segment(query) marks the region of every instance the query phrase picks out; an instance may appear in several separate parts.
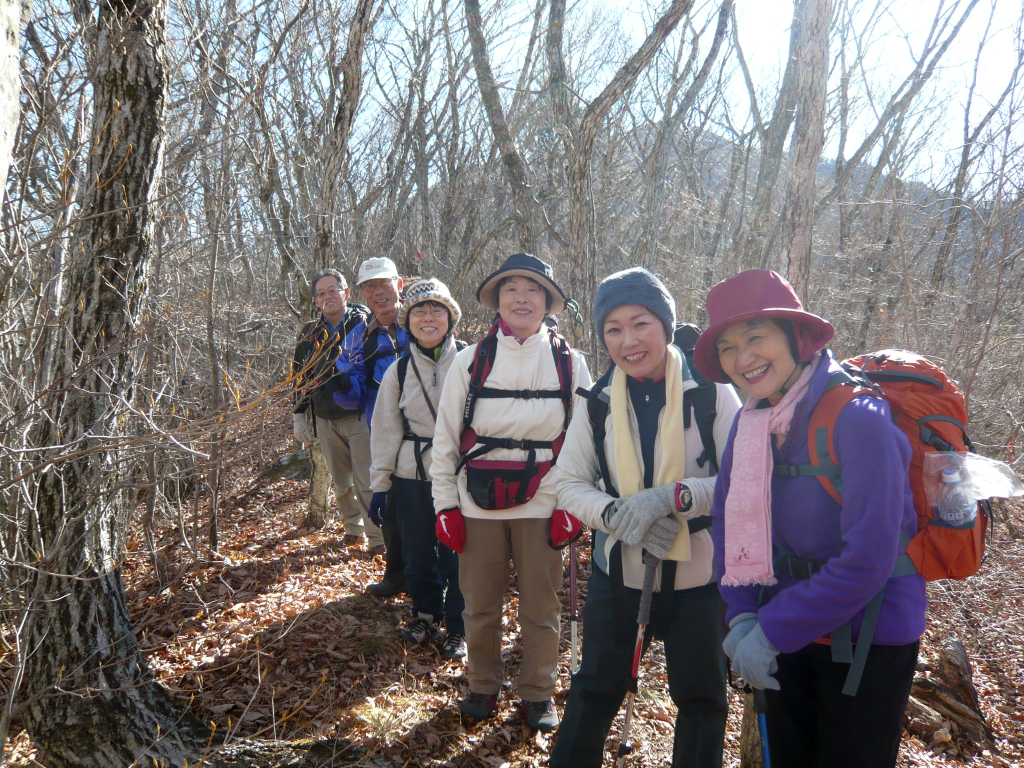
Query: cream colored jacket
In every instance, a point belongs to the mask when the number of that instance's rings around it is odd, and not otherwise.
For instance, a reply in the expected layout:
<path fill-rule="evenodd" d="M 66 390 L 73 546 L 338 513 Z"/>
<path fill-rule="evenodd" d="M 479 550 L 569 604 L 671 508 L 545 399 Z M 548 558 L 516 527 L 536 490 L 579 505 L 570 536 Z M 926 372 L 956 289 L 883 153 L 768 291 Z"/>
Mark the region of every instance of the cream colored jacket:
<path fill-rule="evenodd" d="M 381 382 L 375 405 L 371 427 L 371 450 L 370 487 L 373 492 L 390 490 L 392 475 L 405 479 L 417 479 L 414 442 L 404 439 L 403 411 L 413 434 L 432 438 L 435 427 L 434 419 L 427 404 L 428 397 L 436 410 L 439 405 L 443 382 L 457 354 L 453 337 L 449 335 L 443 343 L 441 356 L 438 361 L 423 353 L 411 339 L 408 348 L 412 357 L 407 369 L 404 384 L 400 392 L 397 361 L 388 368 Z M 425 447 L 422 456 L 428 480 L 433 450 Z"/>
<path fill-rule="evenodd" d="M 476 505 L 467 489 L 465 467 L 456 476 L 464 411 L 470 378 L 469 369 L 477 349 L 476 343 L 459 352 L 445 380 L 435 432 L 431 473 L 435 512 L 458 506 L 466 517 L 496 520 L 531 518 L 550 518 L 555 508 L 555 470 L 550 471 L 542 480 L 536 494 L 525 504 L 504 510 L 485 510 Z M 561 399 L 477 398 L 472 425 L 478 435 L 524 440 L 553 441 L 561 434 L 564 422 L 564 409 Z M 522 343 L 498 330 L 498 342 L 494 364 L 485 384 L 489 388 L 507 390 L 556 390 L 559 384 L 548 328 L 542 325 L 541 330 Z M 592 381 L 587 365 L 577 350 L 571 350 L 572 368 L 572 392 L 578 387 L 589 387 Z M 527 461 L 528 454 L 526 450 L 498 448 L 482 456 L 483 460 Z M 573 412 L 585 411 L 585 402 L 574 393 L 572 400 Z M 554 453 L 550 450 L 536 450 L 536 461 L 549 460 Z"/>
<path fill-rule="evenodd" d="M 615 499 L 599 487 L 600 469 L 586 406 L 575 411 L 557 466 L 558 508 L 564 508 L 596 531 L 594 560 L 607 575 L 612 548 L 619 539 L 602 521 L 602 512 Z M 710 463 L 700 467 L 696 461 L 703 449 L 697 425 L 691 421 L 692 426 L 684 432 L 684 444 L 674 449 L 685 451 L 686 476 L 677 478 L 691 489 L 693 501 L 688 517 L 709 516 L 713 504 L 715 477 L 708 477 Z M 676 565 L 675 589 L 685 589 L 707 584 L 715 579 L 712 559 L 713 547 L 709 528 L 691 535 L 691 560 Z M 716 385 L 717 389 L 717 415 L 714 425 L 714 435 L 719 462 L 735 417 L 741 403 L 732 386 Z M 641 589 L 643 580 L 642 547 L 622 544 L 623 581 L 627 587 Z M 612 483 L 618 488 L 611 408 L 606 419 L 605 451 Z M 628 410 L 635 452 L 641 466 L 643 461 L 635 410 L 629 401 Z M 656 458 L 662 456 L 661 429 L 665 414 L 664 408 L 659 418 L 659 432 L 654 451 Z M 684 374 L 683 391 L 694 388 L 698 385 L 689 375 Z M 660 590 L 660 568 L 654 589 Z M 604 390 L 610 396 L 611 386 Z"/>

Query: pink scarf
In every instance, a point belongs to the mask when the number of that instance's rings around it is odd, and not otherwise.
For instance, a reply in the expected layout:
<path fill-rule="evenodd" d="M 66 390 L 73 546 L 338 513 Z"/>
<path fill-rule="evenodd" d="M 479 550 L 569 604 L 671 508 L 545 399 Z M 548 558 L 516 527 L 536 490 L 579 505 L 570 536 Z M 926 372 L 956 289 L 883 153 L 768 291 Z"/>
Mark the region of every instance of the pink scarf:
<path fill-rule="evenodd" d="M 726 586 L 771 585 L 776 583 L 772 567 L 771 522 L 771 482 L 773 470 L 771 434 L 783 439 L 788 435 L 795 407 L 806 393 L 811 379 L 822 358 L 818 356 L 805 368 L 794 385 L 773 408 L 756 409 L 759 401 L 749 399 L 741 411 L 733 444 L 732 471 L 730 477 L 730 488 L 725 504 L 725 572 L 720 582 Z"/>

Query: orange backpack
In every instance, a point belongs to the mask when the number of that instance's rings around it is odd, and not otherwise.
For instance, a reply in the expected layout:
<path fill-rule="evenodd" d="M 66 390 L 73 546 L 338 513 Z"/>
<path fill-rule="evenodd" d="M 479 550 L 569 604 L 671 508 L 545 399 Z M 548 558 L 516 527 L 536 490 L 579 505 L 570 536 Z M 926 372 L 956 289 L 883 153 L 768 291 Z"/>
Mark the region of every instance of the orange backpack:
<path fill-rule="evenodd" d="M 974 525 L 967 529 L 951 527 L 938 520 L 924 492 L 924 454 L 937 451 L 975 451 L 966 432 L 967 416 L 963 394 L 940 367 L 920 356 L 904 350 L 883 350 L 842 361 L 843 371 L 833 374 L 828 386 L 812 413 L 808 430 L 808 444 L 812 469 L 797 474 L 815 475 L 826 490 L 838 503 L 842 504 L 842 484 L 833 439 L 835 422 L 842 408 L 855 397 L 867 393 L 883 397 L 889 405 L 893 421 L 907 437 L 912 449 L 909 476 L 918 523 L 918 533 L 903 546 L 919 573 L 928 581 L 940 579 L 963 579 L 976 573 L 983 560 L 985 548 L 984 534 L 988 521 L 986 504 L 980 504 Z"/>

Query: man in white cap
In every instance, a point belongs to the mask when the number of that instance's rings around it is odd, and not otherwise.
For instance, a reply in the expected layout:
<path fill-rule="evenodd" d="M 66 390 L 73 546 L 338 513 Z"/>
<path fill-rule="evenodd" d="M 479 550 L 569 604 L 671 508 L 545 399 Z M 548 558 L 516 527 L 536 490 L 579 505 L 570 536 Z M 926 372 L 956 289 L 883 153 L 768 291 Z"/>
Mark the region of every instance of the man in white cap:
<path fill-rule="evenodd" d="M 349 374 L 351 385 L 345 392 L 339 391 L 334 394 L 335 402 L 343 407 L 364 409 L 367 434 L 366 453 L 360 455 L 361 466 L 357 469 L 353 460 L 353 473 L 357 479 L 356 488 L 361 500 L 364 520 L 370 500 L 369 471 L 371 460 L 369 446 L 369 427 L 379 387 L 387 368 L 395 362 L 408 343 L 408 331 L 399 327 L 397 320 L 401 302 L 400 296 L 403 284 L 394 261 L 385 257 L 373 257 L 361 263 L 356 283 L 367 305 L 373 313 L 372 318 L 354 327 L 347 336 L 336 365 L 338 371 Z M 380 529 L 367 520 L 365 526 L 367 538 L 374 552 L 386 556 L 385 574 L 381 582 L 369 586 L 367 591 L 381 597 L 388 597 L 405 591 L 404 564 L 401 553 L 401 541 L 393 503 L 389 505 Z"/>
<path fill-rule="evenodd" d="M 353 452 L 358 462 L 363 452 L 369 458 L 369 433 L 361 409 L 344 407 L 335 402 L 334 393 L 349 386 L 348 376 L 334 367 L 346 335 L 368 317 L 364 307 L 348 304 L 350 291 L 343 275 L 337 270 L 328 268 L 317 272 L 309 284 L 319 315 L 303 327 L 293 358 L 293 372 L 296 390 L 296 405 L 293 416 L 293 433 L 298 441 L 309 444 L 318 439 L 334 484 L 338 511 L 346 523 L 345 544 L 358 545 L 363 540 L 363 525 L 359 515 L 365 514 L 366 505 L 354 490 Z"/>

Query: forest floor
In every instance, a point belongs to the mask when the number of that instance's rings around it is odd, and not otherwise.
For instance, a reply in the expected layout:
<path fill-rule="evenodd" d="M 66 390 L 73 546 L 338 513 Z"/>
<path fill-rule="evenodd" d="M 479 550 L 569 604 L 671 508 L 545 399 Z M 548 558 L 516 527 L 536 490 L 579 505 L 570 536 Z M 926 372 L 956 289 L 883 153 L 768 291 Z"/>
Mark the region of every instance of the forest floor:
<path fill-rule="evenodd" d="M 464 666 L 440 661 L 439 646 L 406 647 L 397 631 L 411 613 L 407 598 L 381 600 L 364 594 L 364 588 L 382 575 L 384 564 L 358 548 L 344 548 L 338 523 L 319 531 L 303 529 L 308 481 L 260 480 L 251 473 L 235 473 L 219 520 L 220 558 L 197 565 L 185 541 L 194 535 L 191 517 L 164 520 L 154 533 L 161 580 L 140 530 L 134 535 L 123 571 L 129 609 L 153 672 L 174 697 L 234 739 L 333 737 L 349 739 L 367 751 L 369 765 L 519 768 L 545 764 L 554 739 L 528 730 L 511 682 L 503 693 L 497 717 L 469 730 L 460 723 L 455 705 L 465 691 Z M 905 733 L 899 766 L 1024 766 L 1024 581 L 1024 505 L 1015 506 L 996 523 L 983 571 L 966 582 L 930 584 L 929 630 L 922 644 L 922 674 L 927 675 L 940 639 L 955 633 L 969 650 L 982 710 L 996 739 L 986 748 L 959 740 L 932 747 Z M 668 764 L 674 719 L 660 647 L 656 641 L 644 662 L 633 739 L 638 748 L 627 764 L 644 768 Z M 519 661 L 515 588 L 507 594 L 504 619 L 508 679 L 514 682 Z M 741 696 L 731 690 L 725 765 L 739 766 Z M 569 680 L 568 561 L 563 598 L 563 647 L 556 704 L 563 707 Z M 13 737 L 3 755 L 11 766 L 39 766 L 25 732 Z M 580 566 L 580 601 L 585 593 L 586 566 Z M 608 743 L 615 743 L 622 719 L 621 712 Z"/>

